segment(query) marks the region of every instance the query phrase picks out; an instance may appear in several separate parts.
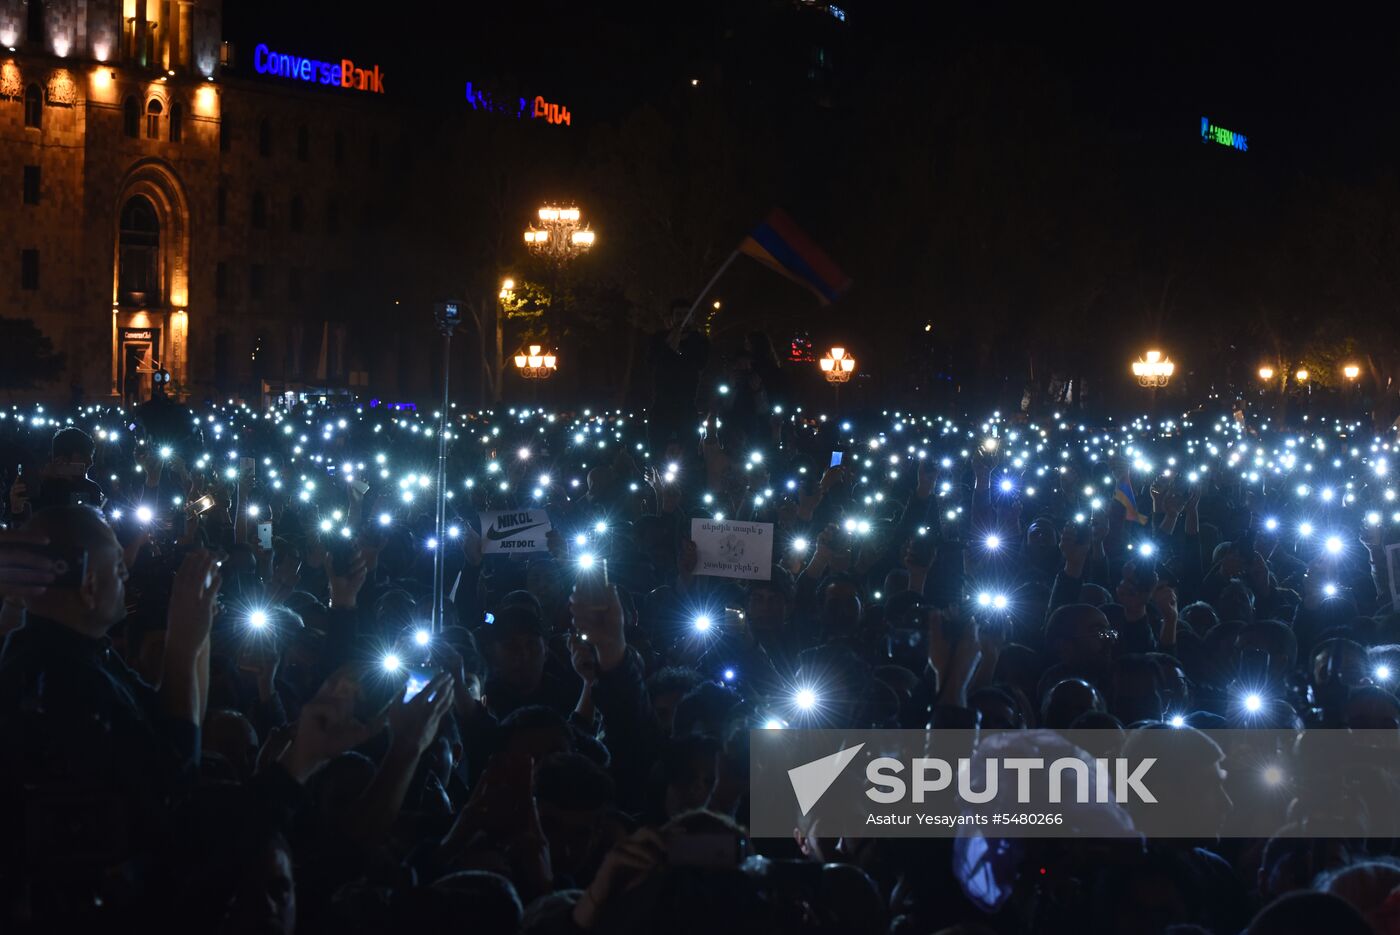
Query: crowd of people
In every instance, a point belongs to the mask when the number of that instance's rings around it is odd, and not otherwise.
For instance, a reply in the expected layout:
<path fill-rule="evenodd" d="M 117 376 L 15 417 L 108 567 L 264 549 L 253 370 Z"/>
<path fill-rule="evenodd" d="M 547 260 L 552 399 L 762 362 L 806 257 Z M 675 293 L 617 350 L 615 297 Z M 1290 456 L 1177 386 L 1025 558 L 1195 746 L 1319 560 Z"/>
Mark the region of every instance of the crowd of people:
<path fill-rule="evenodd" d="M 650 421 L 646 412 L 509 410 L 451 414 L 444 489 L 437 489 L 437 414 L 382 406 L 215 406 L 141 414 L 114 408 L 0 411 L 0 456 L 8 480 L 0 545 L 0 915 L 5 931 L 356 932 L 892 932 L 1382 933 L 1400 931 L 1400 868 L 1394 840 L 1361 826 L 1353 839 L 1297 837 L 1327 792 L 1303 789 L 1279 804 L 1278 833 L 1267 839 L 1094 839 L 1075 834 L 990 847 L 976 868 L 954 859 L 954 839 L 831 838 L 795 817 L 789 838 L 749 836 L 749 730 L 871 727 L 1102 731 L 1108 750 L 1151 728 L 1400 729 L 1400 622 L 1387 547 L 1400 541 L 1400 442 L 1340 420 L 1292 427 L 1200 412 L 1173 421 L 1083 424 L 1057 413 L 959 418 L 896 412 L 824 414 L 786 406 L 736 383 L 709 412 Z M 694 518 L 774 523 L 771 573 L 752 581 L 700 575 Z M 542 512 L 549 529 L 538 551 L 502 555 L 482 511 Z M 1218 788 L 1201 788 L 1202 808 L 1247 795 L 1225 765 Z M 433 626 L 434 567 L 443 557 L 444 620 Z"/>

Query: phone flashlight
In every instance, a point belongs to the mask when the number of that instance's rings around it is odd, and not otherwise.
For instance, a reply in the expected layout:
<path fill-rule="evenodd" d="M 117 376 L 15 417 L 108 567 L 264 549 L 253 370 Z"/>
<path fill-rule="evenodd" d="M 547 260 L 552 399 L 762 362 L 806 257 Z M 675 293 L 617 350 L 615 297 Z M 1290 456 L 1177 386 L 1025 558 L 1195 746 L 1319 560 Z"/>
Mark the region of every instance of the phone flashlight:
<path fill-rule="evenodd" d="M 793 540 L 792 547 L 794 552 L 800 554 L 805 554 L 808 550 L 808 543 L 806 539 L 800 537 Z"/>
<path fill-rule="evenodd" d="M 255 610 L 249 614 L 248 621 L 249 626 L 254 629 L 262 629 L 266 627 L 269 622 L 267 612 L 260 610 Z"/>
<path fill-rule="evenodd" d="M 697 632 L 706 632 L 712 628 L 712 619 L 707 615 L 700 615 L 695 618 L 693 626 Z"/>
<path fill-rule="evenodd" d="M 1172 728 L 1180 728 L 1185 726 L 1185 719 L 1182 715 L 1178 714 L 1170 717 L 1168 722 Z"/>
<path fill-rule="evenodd" d="M 147 524 L 151 523 L 154 517 L 154 513 L 150 507 L 142 505 L 137 508 L 136 515 L 139 522 L 143 524 Z"/>
<path fill-rule="evenodd" d="M 420 647 L 427 646 L 431 641 L 431 633 L 425 628 L 418 628 L 413 635 L 414 642 Z"/>
<path fill-rule="evenodd" d="M 169 446 L 162 446 L 159 451 L 160 457 L 163 459 L 169 459 L 173 453 L 173 449 Z"/>
<path fill-rule="evenodd" d="M 1392 670 L 1388 665 L 1382 664 L 1376 667 L 1373 671 L 1374 677 L 1379 681 L 1387 681 L 1391 678 Z"/>
<path fill-rule="evenodd" d="M 595 556 L 591 553 L 582 553 L 578 559 L 578 565 L 580 569 L 589 570 L 595 566 L 596 561 Z"/>
<path fill-rule="evenodd" d="M 724 680 L 732 682 L 736 677 L 736 671 L 732 668 L 725 668 L 722 674 Z"/>
<path fill-rule="evenodd" d="M 816 693 L 810 688 L 800 688 L 794 694 L 794 703 L 799 710 L 805 711 L 809 711 L 815 708 L 818 699 Z"/>
<path fill-rule="evenodd" d="M 1000 548 L 1001 544 L 1001 540 L 999 536 L 995 535 L 988 535 L 985 540 L 985 547 L 989 550 L 996 550 Z"/>
<path fill-rule="evenodd" d="M 396 654 L 390 653 L 384 656 L 381 663 L 383 669 L 387 672 L 392 673 L 396 672 L 400 668 L 401 662 L 400 658 Z"/>
<path fill-rule="evenodd" d="M 599 520 L 601 521 L 596 522 L 594 526 L 594 533 L 600 535 L 605 534 L 608 530 L 607 522 Z"/>
<path fill-rule="evenodd" d="M 1246 710 L 1251 713 L 1257 713 L 1262 709 L 1263 701 L 1261 696 L 1257 693 L 1252 692 L 1245 695 L 1243 702 Z"/>

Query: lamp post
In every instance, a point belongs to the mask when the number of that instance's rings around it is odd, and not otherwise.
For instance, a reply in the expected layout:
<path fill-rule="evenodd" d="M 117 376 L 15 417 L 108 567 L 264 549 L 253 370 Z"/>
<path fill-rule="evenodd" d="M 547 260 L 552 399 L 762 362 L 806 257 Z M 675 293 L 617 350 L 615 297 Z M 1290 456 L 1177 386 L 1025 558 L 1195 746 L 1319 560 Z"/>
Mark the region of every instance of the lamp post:
<path fill-rule="evenodd" d="M 596 233 L 582 221 L 580 209 L 576 206 L 564 207 L 545 205 L 538 209 L 537 216 L 539 227 L 531 223 L 524 232 L 524 242 L 531 251 L 548 259 L 556 265 L 560 265 L 591 249 L 596 241 Z"/>
<path fill-rule="evenodd" d="M 503 351 L 503 326 L 507 304 L 514 301 L 516 284 L 514 278 L 506 277 L 502 281 L 495 313 L 495 347 L 493 384 L 492 388 L 493 402 L 498 403 L 502 400 L 503 391 L 505 359 Z"/>
<path fill-rule="evenodd" d="M 1273 368 L 1267 365 L 1259 368 L 1258 372 L 1258 376 L 1260 380 L 1267 384 L 1274 378 L 1275 372 Z"/>
<path fill-rule="evenodd" d="M 436 491 L 435 535 L 438 546 L 434 551 L 431 633 L 437 634 L 442 631 L 444 624 L 445 567 L 444 562 L 446 519 L 446 479 L 447 445 L 450 406 L 449 383 L 451 335 L 461 323 L 461 302 L 448 301 L 437 304 L 434 308 L 435 321 L 443 337 L 442 398 L 438 432 L 438 457 L 436 477 Z"/>
<path fill-rule="evenodd" d="M 1133 362 L 1131 366 L 1132 372 L 1141 386 L 1156 389 L 1165 387 L 1174 373 L 1175 365 L 1169 358 L 1164 357 L 1160 351 L 1154 349 L 1146 352 L 1143 359 Z"/>
<path fill-rule="evenodd" d="M 543 352 L 541 345 L 529 345 L 527 349 L 518 352 L 514 357 L 514 363 L 518 373 L 525 379 L 534 380 L 548 379 L 557 371 L 557 354 L 553 352 Z"/>
<path fill-rule="evenodd" d="M 856 360 L 843 346 L 833 346 L 819 362 L 819 368 L 827 382 L 833 385 L 835 392 L 835 404 L 839 408 L 840 387 L 849 381 L 856 368 Z"/>
<path fill-rule="evenodd" d="M 1343 374 L 1347 380 L 1355 383 L 1359 377 L 1360 373 L 1360 369 L 1358 365 L 1354 364 L 1348 364 L 1343 367 Z"/>

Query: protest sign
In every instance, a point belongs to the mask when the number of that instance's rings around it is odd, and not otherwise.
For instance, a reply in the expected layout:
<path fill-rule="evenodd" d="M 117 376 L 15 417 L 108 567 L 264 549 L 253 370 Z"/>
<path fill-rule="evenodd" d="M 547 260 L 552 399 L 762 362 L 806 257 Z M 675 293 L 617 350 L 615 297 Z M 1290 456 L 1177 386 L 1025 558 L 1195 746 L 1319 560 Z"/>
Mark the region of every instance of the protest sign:
<path fill-rule="evenodd" d="M 767 580 L 771 577 L 774 523 L 719 521 L 697 518 L 692 521 L 691 537 L 696 543 L 698 554 L 697 574 L 731 578 Z"/>
<path fill-rule="evenodd" d="M 484 555 L 547 551 L 546 536 L 552 527 L 546 511 L 541 509 L 534 510 L 484 511 L 480 513 L 482 533 L 482 551 Z"/>

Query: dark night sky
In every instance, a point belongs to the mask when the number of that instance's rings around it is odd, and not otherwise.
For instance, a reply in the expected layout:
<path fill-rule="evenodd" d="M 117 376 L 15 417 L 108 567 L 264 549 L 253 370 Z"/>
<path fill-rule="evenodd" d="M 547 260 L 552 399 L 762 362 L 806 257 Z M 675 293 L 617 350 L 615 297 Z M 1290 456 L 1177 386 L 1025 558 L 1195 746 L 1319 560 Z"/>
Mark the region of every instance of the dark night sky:
<path fill-rule="evenodd" d="M 995 41 L 1022 44 L 1051 59 L 1075 84 L 1075 104 L 1113 131 L 1159 132 L 1178 120 L 1196 121 L 1202 113 L 1250 135 L 1258 157 L 1294 169 L 1325 174 L 1389 163 L 1397 157 L 1391 112 L 1400 77 L 1400 34 L 1374 13 L 1355 17 L 1334 6 L 1314 8 L 1308 18 L 1280 18 L 1278 5 L 1258 12 L 1192 14 L 1175 5 L 1153 20 L 1139 10 L 1123 10 L 1109 17 L 1044 10 L 1027 14 L 992 4 L 887 4 L 848 0 L 852 54 L 846 55 L 847 78 L 859 79 L 866 62 L 899 57 L 913 71 L 923 62 Z M 237 43 L 245 65 L 257 40 L 314 56 L 350 56 L 383 63 L 400 94 L 411 88 L 417 100 L 460 101 L 463 81 L 506 77 L 561 100 L 573 100 L 581 118 L 616 116 L 688 74 L 687 39 L 700 48 L 732 0 L 670 6 L 567 2 L 401 4 L 405 7 L 442 8 L 437 15 L 385 16 L 396 4 L 355 0 L 232 0 L 225 5 L 225 34 Z M 662 22 L 664 8 L 685 22 Z"/>

